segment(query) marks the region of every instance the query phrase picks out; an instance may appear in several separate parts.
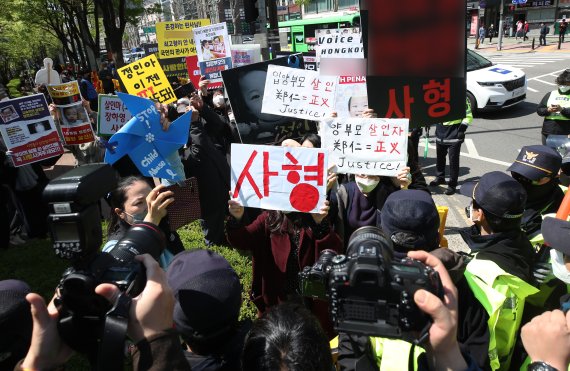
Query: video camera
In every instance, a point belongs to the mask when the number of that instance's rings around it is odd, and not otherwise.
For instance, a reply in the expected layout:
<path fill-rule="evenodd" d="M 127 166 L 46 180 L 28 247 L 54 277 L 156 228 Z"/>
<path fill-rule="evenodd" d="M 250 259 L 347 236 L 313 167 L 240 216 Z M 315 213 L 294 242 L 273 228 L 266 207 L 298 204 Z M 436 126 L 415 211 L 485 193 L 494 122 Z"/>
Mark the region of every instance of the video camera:
<path fill-rule="evenodd" d="M 562 158 L 562 162 L 561 169 L 564 174 L 570 175 L 570 140 L 569 136 L 565 135 L 548 135 L 546 141 L 546 145 L 556 150 L 560 154 Z"/>
<path fill-rule="evenodd" d="M 354 334 L 400 339 L 420 344 L 427 336 L 432 319 L 417 307 L 413 298 L 417 289 L 424 289 L 441 298 L 443 297 L 443 290 L 439 275 L 436 271 L 420 262 L 409 258 L 394 259 L 391 241 L 376 227 L 368 226 L 357 229 L 350 237 L 346 255 L 337 255 L 333 250 L 324 250 L 316 263 L 311 267 L 306 267 L 299 274 L 300 278 L 301 294 L 305 296 L 329 300 L 332 320 L 337 331 Z"/>
<path fill-rule="evenodd" d="M 115 346 L 117 353 L 113 357 L 107 351 L 101 355 L 100 348 L 110 349 L 108 344 L 124 344 L 130 297 L 138 295 L 147 283 L 143 265 L 133 259 L 137 255 L 147 253 L 158 259 L 166 244 L 164 236 L 157 227 L 149 223 L 135 224 L 117 244 L 111 253 L 99 252 L 102 242 L 102 229 L 98 201 L 117 186 L 117 178 L 112 166 L 105 164 L 91 164 L 78 167 L 51 181 L 44 190 L 43 197 L 50 206 L 50 214 L 48 220 L 54 251 L 59 257 L 71 260 L 72 266 L 63 273 L 57 289 L 55 304 L 59 312 L 58 330 L 65 343 L 77 351 L 86 354 L 94 369 L 103 369 L 105 362 L 115 363 L 122 362 L 123 346 Z M 114 307 L 104 298 L 95 293 L 95 287 L 102 283 L 110 283 L 116 285 L 123 294 Z"/>

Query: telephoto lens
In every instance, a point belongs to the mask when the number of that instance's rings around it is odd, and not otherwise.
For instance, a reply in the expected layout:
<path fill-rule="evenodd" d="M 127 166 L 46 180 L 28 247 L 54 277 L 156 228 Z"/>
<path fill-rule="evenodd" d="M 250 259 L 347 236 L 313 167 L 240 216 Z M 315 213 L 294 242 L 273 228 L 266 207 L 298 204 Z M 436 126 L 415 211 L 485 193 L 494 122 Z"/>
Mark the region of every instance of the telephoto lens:
<path fill-rule="evenodd" d="M 157 262 L 166 245 L 166 239 L 159 227 L 151 223 L 141 222 L 132 226 L 125 235 L 115 246 L 109 253 L 111 255 L 117 260 L 124 264 L 130 263 L 136 255 L 150 254 Z"/>

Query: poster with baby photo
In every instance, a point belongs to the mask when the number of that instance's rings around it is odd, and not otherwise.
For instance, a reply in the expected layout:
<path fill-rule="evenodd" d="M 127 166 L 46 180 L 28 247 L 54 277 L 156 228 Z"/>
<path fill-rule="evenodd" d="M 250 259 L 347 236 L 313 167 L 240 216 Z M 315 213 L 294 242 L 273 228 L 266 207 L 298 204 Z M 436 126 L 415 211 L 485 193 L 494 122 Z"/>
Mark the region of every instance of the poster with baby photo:
<path fill-rule="evenodd" d="M 365 76 L 339 76 L 336 88 L 335 105 L 335 109 L 338 118 L 348 118 L 361 117 L 362 113 L 368 108 L 368 101 Z"/>
<path fill-rule="evenodd" d="M 261 112 L 263 103 L 267 70 L 269 65 L 285 66 L 303 68 L 303 60 L 300 54 L 279 58 L 222 71 L 223 80 L 237 126 L 238 132 L 242 143 L 251 144 L 279 144 L 286 139 L 301 139 L 304 135 L 317 132 L 317 126 L 315 121 L 301 120 L 290 117 L 263 113 Z"/>
<path fill-rule="evenodd" d="M 215 82 L 221 81 L 221 71 L 232 68 L 232 61 L 230 45 L 230 39 L 228 35 L 226 22 L 202 27 L 198 27 L 193 29 L 195 43 L 201 75 L 206 77 L 206 79 Z"/>
<path fill-rule="evenodd" d="M 40 161 L 63 154 L 63 148 L 55 125 L 48 108 L 47 102 L 43 94 L 29 96 L 8 100 L 0 102 L 0 133 L 8 150 L 12 152 L 11 159 L 14 165 L 17 167 Z"/>
<path fill-rule="evenodd" d="M 95 138 L 90 119 L 82 101 L 77 81 L 56 85 L 48 85 L 48 91 L 56 107 L 56 111 L 62 134 L 66 145 L 74 145 L 92 142 Z"/>

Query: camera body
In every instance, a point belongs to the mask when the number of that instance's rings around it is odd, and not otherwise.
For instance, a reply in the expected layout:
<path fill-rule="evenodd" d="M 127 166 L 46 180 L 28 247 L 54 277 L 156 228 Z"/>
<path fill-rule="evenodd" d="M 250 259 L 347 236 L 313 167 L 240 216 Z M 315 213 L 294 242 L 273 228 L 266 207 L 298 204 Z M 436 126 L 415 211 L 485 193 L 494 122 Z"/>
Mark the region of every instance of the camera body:
<path fill-rule="evenodd" d="M 109 283 L 118 287 L 121 291 L 129 296 L 136 296 L 144 289 L 146 278 L 143 265 L 133 259 L 136 255 L 150 253 L 157 261 L 166 244 L 164 236 L 157 226 L 149 223 L 135 224 L 116 245 L 111 253 L 98 252 L 102 243 L 102 229 L 98 201 L 117 186 L 117 177 L 111 166 L 106 164 L 89 164 L 74 169 L 51 181 L 43 192 L 44 200 L 50 204 L 50 213 L 48 221 L 55 252 L 61 258 L 69 259 L 72 264 L 62 275 L 54 302 L 59 312 L 58 330 L 64 341 L 72 348 L 87 355 L 92 364 L 96 362 L 98 349 L 104 334 L 103 330 L 107 314 L 113 307 L 104 297 L 95 294 L 95 287 L 102 283 Z"/>
<path fill-rule="evenodd" d="M 328 298 L 330 306 L 330 312 L 336 331 L 369 336 L 375 336 L 413 341 L 418 337 L 415 333 L 425 331 L 431 323 L 431 318 L 419 309 L 413 299 L 415 292 L 420 289 L 424 289 L 440 297 L 444 295 L 438 272 L 418 261 L 409 258 L 399 259 L 393 258 L 391 241 L 385 237 L 377 227 L 362 227 L 353 233 L 350 239 L 346 255 L 336 255 L 332 250 L 325 250 L 313 266 L 304 268 L 300 275 L 302 295 L 323 299 Z"/>

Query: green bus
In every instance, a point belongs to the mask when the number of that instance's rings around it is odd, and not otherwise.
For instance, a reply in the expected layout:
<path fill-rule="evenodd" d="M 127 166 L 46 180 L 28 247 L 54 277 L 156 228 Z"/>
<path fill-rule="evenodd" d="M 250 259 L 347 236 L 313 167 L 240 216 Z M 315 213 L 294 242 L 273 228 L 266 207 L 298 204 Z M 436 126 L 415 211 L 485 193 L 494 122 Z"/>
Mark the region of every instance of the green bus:
<path fill-rule="evenodd" d="M 303 52 L 312 51 L 316 43 L 315 36 L 315 30 L 320 29 L 330 29 L 360 27 L 360 13 L 351 13 L 353 14 L 326 17 L 278 22 L 279 33 L 287 33 L 288 46 L 288 50 L 294 52 Z"/>

